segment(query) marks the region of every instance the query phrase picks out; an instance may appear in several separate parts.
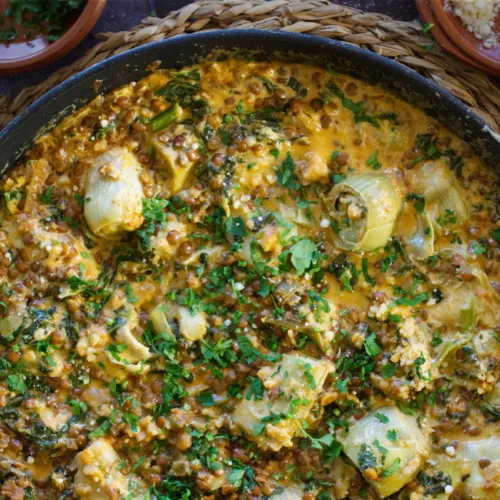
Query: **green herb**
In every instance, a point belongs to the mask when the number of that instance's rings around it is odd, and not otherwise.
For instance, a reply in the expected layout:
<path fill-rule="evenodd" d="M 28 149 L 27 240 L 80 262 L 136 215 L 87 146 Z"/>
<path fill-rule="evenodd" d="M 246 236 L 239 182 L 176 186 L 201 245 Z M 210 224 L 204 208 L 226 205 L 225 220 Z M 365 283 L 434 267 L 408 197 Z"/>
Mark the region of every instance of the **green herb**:
<path fill-rule="evenodd" d="M 444 154 L 438 149 L 437 142 L 437 138 L 435 138 L 430 134 L 419 134 L 416 139 L 415 148 L 418 150 L 423 151 L 423 154 L 411 161 L 410 166 L 413 166 L 418 163 L 425 160 L 440 159 Z"/>
<path fill-rule="evenodd" d="M 245 395 L 245 399 L 250 400 L 253 398 L 255 400 L 259 400 L 263 398 L 264 392 L 264 387 L 261 380 L 257 377 L 250 377 L 250 384 L 248 389 Z"/>
<path fill-rule="evenodd" d="M 17 37 L 18 33 L 18 31 L 12 22 L 9 26 L 0 30 L 0 42 L 9 42 L 13 40 Z"/>
<path fill-rule="evenodd" d="M 342 284 L 342 289 L 346 289 L 351 292 L 354 292 L 354 287 L 357 283 L 359 279 L 359 274 L 354 264 L 351 263 L 349 257 L 346 253 L 342 253 L 333 260 L 328 267 L 328 271 L 334 274 L 338 282 Z"/>
<path fill-rule="evenodd" d="M 143 198 L 142 203 L 142 212 L 145 220 L 141 228 L 136 231 L 140 238 L 147 247 L 151 246 L 150 237 L 155 233 L 156 227 L 156 223 L 163 225 L 166 223 L 166 214 L 164 210 L 169 204 L 169 201 L 161 198 Z"/>
<path fill-rule="evenodd" d="M 251 467 L 246 465 L 242 463 L 236 459 L 232 459 L 232 469 L 227 478 L 228 482 L 234 486 L 238 490 L 244 491 L 248 491 L 252 490 L 255 485 L 255 472 Z"/>
<path fill-rule="evenodd" d="M 306 96 L 308 91 L 307 88 L 294 77 L 290 77 L 287 83 L 287 86 L 291 88 L 291 89 L 295 91 L 298 98 L 302 98 Z"/>
<path fill-rule="evenodd" d="M 123 413 L 122 417 L 124 422 L 125 422 L 132 428 L 130 429 L 134 432 L 138 432 L 137 424 L 140 418 L 140 417 L 131 413 Z"/>
<path fill-rule="evenodd" d="M 292 158 L 290 153 L 288 152 L 286 157 L 283 161 L 280 168 L 276 169 L 278 183 L 286 188 L 291 189 L 299 189 L 300 185 L 297 178 L 294 173 L 296 166 Z"/>
<path fill-rule="evenodd" d="M 196 98 L 196 95 L 201 89 L 200 85 L 191 81 L 198 81 L 199 71 L 193 70 L 192 72 L 186 73 L 179 73 L 175 74 L 173 79 L 164 87 L 158 90 L 156 94 L 173 103 L 177 104 L 182 108 L 189 109 L 193 118 L 199 120 L 204 116 L 208 115 L 211 111 L 209 103 L 205 100 L 200 98 Z"/>
<path fill-rule="evenodd" d="M 104 417 L 99 417 L 97 421 L 98 425 L 93 431 L 89 433 L 89 437 L 92 438 L 97 437 L 101 437 L 107 434 L 111 427 L 111 423 L 108 418 Z"/>
<path fill-rule="evenodd" d="M 279 149 L 275 148 L 272 149 L 268 152 L 276 159 L 278 158 L 280 153 Z"/>
<path fill-rule="evenodd" d="M 262 81 L 265 88 L 269 94 L 273 94 L 278 90 L 278 86 L 274 83 L 272 82 L 268 79 L 264 77 L 259 75 L 258 78 Z"/>
<path fill-rule="evenodd" d="M 422 45 L 421 47 L 427 50 L 431 50 L 434 48 L 435 44 L 433 40 L 434 40 L 430 31 L 434 26 L 434 24 L 432 23 L 425 23 L 422 27 L 422 33 L 433 42 L 427 45 Z"/>
<path fill-rule="evenodd" d="M 377 356 L 381 351 L 381 349 L 376 340 L 376 336 L 375 333 L 371 333 L 366 339 L 364 343 L 364 347 L 367 354 L 373 357 Z"/>
<path fill-rule="evenodd" d="M 337 184 L 345 180 L 346 176 L 345 174 L 341 173 L 342 174 L 337 174 L 333 173 L 330 177 L 332 184 Z"/>
<path fill-rule="evenodd" d="M 127 345 L 123 344 L 113 344 L 113 343 L 108 345 L 105 349 L 108 353 L 109 352 L 114 359 L 120 363 L 121 359 L 119 355 L 127 349 Z"/>
<path fill-rule="evenodd" d="M 87 0 L 11 0 L 9 8 L 5 13 L 7 17 L 15 20 L 18 24 L 26 27 L 25 33 L 26 38 L 30 38 L 33 33 L 46 33 L 48 42 L 53 42 L 59 39 L 67 30 L 67 20 L 76 13 L 80 12 L 84 9 Z M 13 34 L 14 27 L 11 25 L 9 29 L 11 35 L 1 34 L 0 38 L 7 38 L 11 40 L 16 37 Z"/>
<path fill-rule="evenodd" d="M 192 70 L 187 72 L 179 71 L 180 72 L 175 71 L 171 71 L 169 72 L 169 76 L 176 79 L 187 80 L 197 81 L 201 81 L 201 73 L 199 69 L 196 68 Z"/>
<path fill-rule="evenodd" d="M 382 475 L 383 478 L 387 478 L 389 477 L 399 470 L 400 470 L 401 459 L 398 456 L 394 461 L 388 468 L 383 470 Z"/>
<path fill-rule="evenodd" d="M 277 354 L 271 354 L 267 355 L 262 353 L 254 346 L 249 338 L 240 334 L 237 338 L 239 348 L 240 348 L 243 359 L 247 364 L 251 364 L 258 358 L 268 361 L 274 362 L 281 358 L 281 355 Z"/>
<path fill-rule="evenodd" d="M 311 239 L 305 238 L 295 243 L 290 249 L 291 261 L 296 270 L 298 275 L 302 275 L 320 260 L 321 254 L 317 249 L 316 244 Z"/>
<path fill-rule="evenodd" d="M 242 237 L 247 235 L 247 231 L 244 220 L 240 216 L 236 217 L 230 217 L 226 219 L 224 229 L 225 227 L 225 233 L 230 234 L 237 237 Z"/>
<path fill-rule="evenodd" d="M 384 251 L 388 254 L 382 259 L 381 266 L 381 271 L 385 273 L 388 271 L 391 266 L 395 263 L 398 258 L 398 256 L 404 259 L 404 251 L 401 244 L 398 240 L 393 240 L 385 246 Z"/>
<path fill-rule="evenodd" d="M 399 305 L 403 305 L 412 307 L 422 302 L 428 301 L 429 297 L 427 292 L 423 292 L 416 295 L 412 298 L 403 297 L 401 298 L 396 299 L 389 307 L 394 307 Z"/>
<path fill-rule="evenodd" d="M 219 135 L 221 138 L 221 140 L 224 145 L 229 146 L 232 144 L 232 140 L 229 134 L 225 129 L 221 128 L 218 131 Z"/>
<path fill-rule="evenodd" d="M 384 379 L 389 379 L 395 375 L 396 371 L 396 367 L 393 363 L 389 363 L 382 366 L 381 371 L 382 375 Z"/>
<path fill-rule="evenodd" d="M 472 251 L 473 249 L 474 254 L 478 256 L 486 254 L 486 253 L 488 249 L 485 245 L 482 245 L 478 242 L 472 242 L 471 245 Z"/>
<path fill-rule="evenodd" d="M 410 200 L 414 202 L 414 206 L 418 213 L 423 213 L 425 208 L 425 198 L 421 195 L 414 193 L 409 193 L 411 194 L 407 195 L 406 200 Z"/>
<path fill-rule="evenodd" d="M 432 378 L 430 374 L 424 375 L 422 372 L 422 368 L 420 367 L 425 364 L 426 360 L 422 353 L 421 353 L 419 357 L 415 360 L 414 364 L 415 364 L 417 374 L 420 379 L 426 381 L 430 381 Z"/>
<path fill-rule="evenodd" d="M 381 115 L 376 117 L 371 115 L 367 114 L 364 108 L 364 101 L 355 102 L 347 97 L 346 99 L 344 92 L 333 82 L 329 82 L 327 85 L 328 89 L 337 97 L 340 99 L 343 106 L 353 112 L 354 118 L 355 123 L 366 122 L 370 123 L 377 128 L 381 128 L 377 118 L 382 119 L 386 119 L 388 115 Z"/>
<path fill-rule="evenodd" d="M 434 26 L 434 25 L 435 24 L 427 22 L 429 23 L 425 23 L 422 27 L 422 32 L 426 35 L 428 35 L 430 31 Z"/>
<path fill-rule="evenodd" d="M 444 342 L 442 338 L 439 336 L 438 332 L 434 332 L 433 334 L 433 338 L 431 343 L 433 347 L 437 347 L 443 343 Z"/>
<path fill-rule="evenodd" d="M 55 188 L 55 186 L 51 186 L 41 195 L 40 196 L 40 201 L 44 204 L 51 204 L 53 200 L 52 199 L 52 195 Z"/>
<path fill-rule="evenodd" d="M 436 221 L 443 227 L 447 225 L 454 224 L 457 222 L 455 211 L 452 209 L 446 209 L 445 211 L 444 218 L 442 215 L 437 218 Z"/>
<path fill-rule="evenodd" d="M 379 161 L 376 153 L 373 153 L 368 159 L 366 162 L 366 165 L 370 167 L 374 170 L 379 170 L 382 166 Z"/>
<path fill-rule="evenodd" d="M 397 440 L 397 434 L 396 430 L 392 429 L 392 430 L 387 431 L 387 439 L 392 442 L 396 442 Z"/>
<path fill-rule="evenodd" d="M 201 352 L 204 358 L 204 362 L 208 364 L 216 363 L 219 367 L 225 368 L 237 360 L 236 356 L 231 349 L 233 340 L 220 338 L 215 344 L 210 344 L 202 339 L 201 342 Z M 213 370 L 214 373 L 218 378 L 223 379 L 223 374 L 217 369 Z"/>
<path fill-rule="evenodd" d="M 369 275 L 368 266 L 368 261 L 365 257 L 362 260 L 362 271 L 365 281 L 372 287 L 376 285 L 376 283 L 374 279 Z"/>
<path fill-rule="evenodd" d="M 404 402 L 405 401 L 398 400 L 397 403 L 398 408 L 405 414 L 410 416 L 414 416 L 417 414 L 409 404 Z"/>
<path fill-rule="evenodd" d="M 136 303 L 138 302 L 138 298 L 135 295 L 132 286 L 127 282 L 125 286 L 125 294 L 128 302 L 132 304 Z"/>
<path fill-rule="evenodd" d="M 9 374 L 6 378 L 7 383 L 9 390 L 22 394 L 26 393 L 27 387 L 21 375 L 15 374 Z"/>
<path fill-rule="evenodd" d="M 203 391 L 196 396 L 196 401 L 200 404 L 205 407 L 211 407 L 215 405 L 215 402 L 212 393 L 208 391 Z"/>
<path fill-rule="evenodd" d="M 389 418 L 385 415 L 380 413 L 375 413 L 374 415 L 381 423 L 385 424 L 389 422 Z"/>
<path fill-rule="evenodd" d="M 396 314 L 389 314 L 388 317 L 389 320 L 394 323 L 397 324 L 402 322 L 402 319 L 400 315 Z"/>
<path fill-rule="evenodd" d="M 97 139 L 101 139 L 103 138 L 109 133 L 117 127 L 118 123 L 119 122 L 112 122 L 107 125 L 103 126 L 102 126 L 95 131 L 92 135 Z"/>

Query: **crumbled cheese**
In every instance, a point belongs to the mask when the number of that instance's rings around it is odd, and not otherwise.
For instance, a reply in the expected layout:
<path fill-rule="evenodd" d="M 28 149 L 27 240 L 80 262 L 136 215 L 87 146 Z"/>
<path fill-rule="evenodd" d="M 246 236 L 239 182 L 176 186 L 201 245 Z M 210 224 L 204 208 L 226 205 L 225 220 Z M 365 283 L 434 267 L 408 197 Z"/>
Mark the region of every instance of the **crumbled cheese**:
<path fill-rule="evenodd" d="M 446 485 L 445 489 L 445 493 L 447 494 L 451 494 L 453 491 L 453 487 L 450 485 Z"/>
<path fill-rule="evenodd" d="M 322 220 L 321 219 L 320 226 L 320 227 L 325 228 L 329 227 L 330 223 L 330 221 L 326 218 Z"/>
<path fill-rule="evenodd" d="M 450 11 L 460 18 L 468 31 L 472 33 L 479 39 L 483 41 L 483 45 L 487 48 L 494 47 L 500 45 L 499 35 L 495 31 L 495 18 L 500 10 L 500 3 L 486 0 L 447 0 L 446 6 L 446 10 Z"/>
<path fill-rule="evenodd" d="M 375 318 L 380 321 L 385 321 L 388 317 L 389 312 L 388 303 L 383 303 L 379 305 L 375 304 L 371 306 L 370 307 L 369 311 L 368 316 L 372 318 Z"/>
<path fill-rule="evenodd" d="M 267 174 L 266 177 L 266 178 L 270 185 L 275 183 L 277 179 L 275 175 L 271 174 Z"/>
<path fill-rule="evenodd" d="M 447 446 L 445 450 L 446 454 L 452 457 L 455 456 L 456 452 L 455 448 L 452 446 Z"/>
<path fill-rule="evenodd" d="M 234 286 L 237 291 L 242 291 L 245 287 L 245 285 L 244 284 L 240 282 L 236 282 Z"/>

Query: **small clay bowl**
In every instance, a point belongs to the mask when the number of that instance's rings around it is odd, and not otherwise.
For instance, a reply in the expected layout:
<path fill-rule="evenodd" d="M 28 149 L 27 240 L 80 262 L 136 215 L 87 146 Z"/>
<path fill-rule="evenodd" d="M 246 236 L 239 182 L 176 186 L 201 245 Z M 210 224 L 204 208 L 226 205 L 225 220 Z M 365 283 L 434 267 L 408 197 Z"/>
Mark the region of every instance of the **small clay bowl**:
<path fill-rule="evenodd" d="M 432 8 L 441 28 L 447 35 L 462 51 L 482 64 L 490 67 L 500 73 L 500 46 L 486 48 L 481 40 L 468 30 L 459 17 L 453 14 L 453 12 L 445 9 L 445 0 L 430 0 Z M 495 32 L 500 33 L 500 15 L 496 16 Z"/>
<path fill-rule="evenodd" d="M 443 29 L 431 5 L 432 0 L 417 0 L 417 6 L 422 20 L 426 23 L 430 23 L 434 25 L 429 31 L 437 43 L 447 51 L 469 65 L 482 70 L 482 71 L 500 76 L 500 71 L 497 71 L 493 68 L 479 61 L 472 56 L 462 51 L 462 49 L 454 43 L 454 42 Z"/>
<path fill-rule="evenodd" d="M 69 20 L 69 28 L 64 35 L 53 43 L 49 43 L 46 36 L 42 34 L 25 41 L 22 36 L 22 27 L 17 27 L 21 33 L 13 42 L 0 42 L 0 75 L 11 75 L 39 68 L 60 58 L 76 46 L 90 31 L 97 21 L 106 3 L 106 0 L 89 0 L 80 14 Z M 9 0 L 0 0 L 0 13 L 4 12 L 9 6 Z"/>

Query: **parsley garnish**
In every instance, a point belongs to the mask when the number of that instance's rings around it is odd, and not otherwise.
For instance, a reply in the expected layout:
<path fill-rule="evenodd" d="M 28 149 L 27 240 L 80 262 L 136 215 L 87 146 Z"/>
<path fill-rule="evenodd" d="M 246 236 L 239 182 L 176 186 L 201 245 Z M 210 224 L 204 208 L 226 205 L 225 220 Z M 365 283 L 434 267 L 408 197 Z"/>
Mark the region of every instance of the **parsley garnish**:
<path fill-rule="evenodd" d="M 299 189 L 300 185 L 297 178 L 294 173 L 296 167 L 295 163 L 292 158 L 291 154 L 288 152 L 286 157 L 283 161 L 280 167 L 276 169 L 278 183 L 286 188 L 291 189 Z"/>
<path fill-rule="evenodd" d="M 321 254 L 317 249 L 316 245 L 310 238 L 304 238 L 295 243 L 290 249 L 291 261 L 299 276 L 303 274 L 319 261 Z"/>

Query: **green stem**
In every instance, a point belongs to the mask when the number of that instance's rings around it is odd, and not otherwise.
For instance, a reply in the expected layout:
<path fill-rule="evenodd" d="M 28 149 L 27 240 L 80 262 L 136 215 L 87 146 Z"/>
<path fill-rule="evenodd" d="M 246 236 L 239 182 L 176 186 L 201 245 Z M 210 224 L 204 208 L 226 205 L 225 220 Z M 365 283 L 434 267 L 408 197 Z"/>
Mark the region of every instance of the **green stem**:
<path fill-rule="evenodd" d="M 154 134 L 166 128 L 180 120 L 182 108 L 176 103 L 169 107 L 169 108 L 152 118 L 149 122 L 152 127 Z"/>

